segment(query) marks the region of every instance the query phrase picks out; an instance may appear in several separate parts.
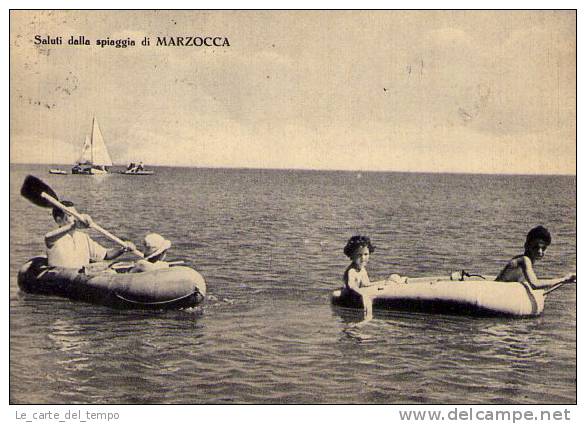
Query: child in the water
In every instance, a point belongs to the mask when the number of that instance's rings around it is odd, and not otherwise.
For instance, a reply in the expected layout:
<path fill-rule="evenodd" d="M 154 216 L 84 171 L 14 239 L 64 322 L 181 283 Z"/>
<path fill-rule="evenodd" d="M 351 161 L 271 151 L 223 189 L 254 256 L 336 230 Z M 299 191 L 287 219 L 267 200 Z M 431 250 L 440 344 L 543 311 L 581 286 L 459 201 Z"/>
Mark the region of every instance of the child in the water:
<path fill-rule="evenodd" d="M 544 227 L 540 225 L 530 230 L 527 235 L 524 247 L 524 254 L 513 257 L 506 265 L 496 278 L 496 281 L 528 283 L 532 289 L 540 289 L 547 288 L 559 283 L 557 279 L 555 283 L 539 281 L 534 271 L 533 266 L 535 262 L 543 258 L 547 248 L 551 243 L 551 236 L 548 230 Z M 567 274 L 561 281 L 575 281 L 576 275 Z"/>
<path fill-rule="evenodd" d="M 371 284 L 366 268 L 370 257 L 370 254 L 374 252 L 375 248 L 372 244 L 369 237 L 357 235 L 350 238 L 344 248 L 345 255 L 349 257 L 352 262 L 346 269 L 343 276 L 344 286 L 343 290 L 357 295 L 361 297 L 363 302 L 366 315 L 371 315 L 372 311 L 372 300 L 362 292 L 362 288 L 370 286 Z"/>

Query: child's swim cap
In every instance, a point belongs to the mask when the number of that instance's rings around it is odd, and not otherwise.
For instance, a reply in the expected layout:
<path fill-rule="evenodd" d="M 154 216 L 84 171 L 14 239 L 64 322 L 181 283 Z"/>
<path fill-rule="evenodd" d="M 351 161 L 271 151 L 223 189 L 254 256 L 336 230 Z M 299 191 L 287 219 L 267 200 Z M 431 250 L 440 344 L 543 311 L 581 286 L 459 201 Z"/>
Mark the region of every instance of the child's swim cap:
<path fill-rule="evenodd" d="M 525 248 L 527 248 L 530 244 L 536 240 L 541 240 L 545 242 L 548 247 L 551 243 L 551 236 L 549 231 L 543 226 L 540 225 L 530 230 L 526 237 Z"/>
<path fill-rule="evenodd" d="M 374 253 L 375 247 L 371 244 L 370 237 L 366 236 L 357 235 L 350 238 L 344 248 L 344 254 L 350 258 L 352 258 L 353 253 L 355 252 L 357 248 L 364 247 L 368 247 L 370 253 Z"/>

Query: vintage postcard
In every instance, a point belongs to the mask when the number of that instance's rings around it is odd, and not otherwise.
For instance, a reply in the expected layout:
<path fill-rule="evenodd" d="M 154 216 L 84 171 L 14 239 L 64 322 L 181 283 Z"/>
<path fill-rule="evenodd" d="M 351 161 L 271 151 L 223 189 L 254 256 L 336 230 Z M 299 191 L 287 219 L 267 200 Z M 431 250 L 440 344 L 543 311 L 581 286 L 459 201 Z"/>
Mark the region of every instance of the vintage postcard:
<path fill-rule="evenodd" d="M 122 405 L 313 404 L 402 405 L 393 420 L 418 420 L 413 405 L 445 405 L 425 420 L 480 420 L 478 405 L 542 405 L 530 420 L 569 419 L 567 406 L 577 404 L 576 189 L 576 10 L 11 10 L 10 15 L 10 400 L 11 405 L 103 405 L 108 409 L 56 408 L 35 419 L 76 421 L 124 420 Z"/>

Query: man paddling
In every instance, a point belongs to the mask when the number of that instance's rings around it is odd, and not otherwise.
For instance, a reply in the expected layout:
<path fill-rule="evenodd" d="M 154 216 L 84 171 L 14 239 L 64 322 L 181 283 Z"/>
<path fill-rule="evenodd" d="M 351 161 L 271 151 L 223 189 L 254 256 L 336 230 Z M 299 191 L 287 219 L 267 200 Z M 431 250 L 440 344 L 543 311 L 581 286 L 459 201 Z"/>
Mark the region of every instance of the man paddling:
<path fill-rule="evenodd" d="M 58 228 L 49 232 L 45 236 L 45 242 L 47 249 L 48 265 L 50 266 L 80 269 L 87 266 L 92 262 L 96 262 L 115 259 L 124 253 L 131 250 L 136 250 L 135 245 L 129 241 L 125 241 L 126 246 L 107 249 L 103 247 L 92 239 L 84 232 L 79 230 L 91 227 L 94 224 L 92 218 L 86 214 L 80 214 L 82 220 L 78 220 L 55 206 L 52 211 L 52 215 L 55 221 L 59 226 Z M 74 204 L 69 201 L 61 201 L 62 204 L 75 211 Z"/>

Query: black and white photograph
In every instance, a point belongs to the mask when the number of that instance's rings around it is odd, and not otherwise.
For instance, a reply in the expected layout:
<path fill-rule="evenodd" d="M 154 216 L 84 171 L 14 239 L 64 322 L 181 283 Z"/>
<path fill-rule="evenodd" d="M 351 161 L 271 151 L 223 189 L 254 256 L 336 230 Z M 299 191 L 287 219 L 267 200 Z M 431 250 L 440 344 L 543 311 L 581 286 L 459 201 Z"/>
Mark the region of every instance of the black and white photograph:
<path fill-rule="evenodd" d="M 534 420 L 547 421 L 577 401 L 577 9 L 542 10 L 218 10 L 12 9 L 9 13 L 9 405 L 20 405 L 542 405 Z M 454 419 L 427 417 L 428 422 Z"/>

